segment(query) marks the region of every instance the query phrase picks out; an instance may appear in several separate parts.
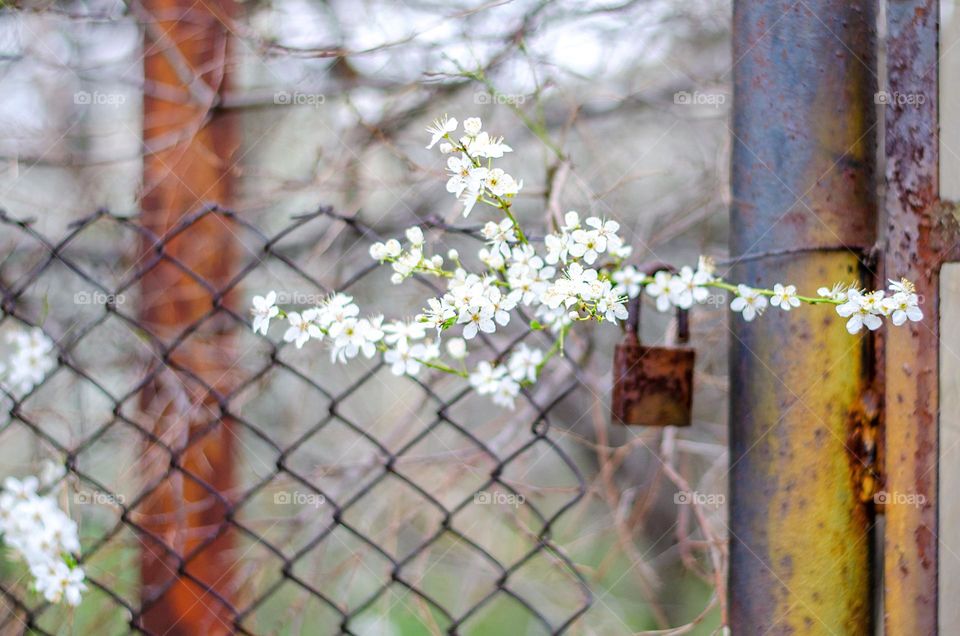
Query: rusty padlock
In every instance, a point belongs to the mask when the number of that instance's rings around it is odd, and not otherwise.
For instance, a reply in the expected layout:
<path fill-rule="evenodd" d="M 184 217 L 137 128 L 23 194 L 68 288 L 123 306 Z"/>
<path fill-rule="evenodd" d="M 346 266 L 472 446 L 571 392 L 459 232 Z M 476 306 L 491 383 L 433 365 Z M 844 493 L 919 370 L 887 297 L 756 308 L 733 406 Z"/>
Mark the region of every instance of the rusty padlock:
<path fill-rule="evenodd" d="M 629 300 L 625 339 L 616 347 L 614 358 L 614 380 L 611 409 L 614 421 L 625 425 L 658 426 L 689 426 L 691 422 L 695 349 L 683 346 L 689 338 L 688 310 L 677 308 L 677 344 L 682 346 L 646 346 L 640 343 L 639 332 L 641 297 Z M 654 272 L 666 268 L 658 267 Z"/>

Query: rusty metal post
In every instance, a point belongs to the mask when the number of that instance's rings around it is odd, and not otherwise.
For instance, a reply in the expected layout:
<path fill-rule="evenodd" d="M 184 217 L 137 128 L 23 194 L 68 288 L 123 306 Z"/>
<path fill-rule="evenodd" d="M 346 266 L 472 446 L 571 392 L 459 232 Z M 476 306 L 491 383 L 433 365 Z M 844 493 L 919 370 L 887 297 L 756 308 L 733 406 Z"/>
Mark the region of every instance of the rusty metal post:
<path fill-rule="evenodd" d="M 853 414 L 868 380 L 867 341 L 847 334 L 843 320 L 826 307 L 788 313 L 772 311 L 750 324 L 732 316 L 730 431 L 731 435 L 730 618 L 734 634 L 870 634 L 870 522 L 855 482 L 855 458 L 848 442 Z M 862 257 L 875 243 L 875 90 L 875 3 L 868 0 L 739 1 L 734 6 L 733 204 L 731 211 L 731 256 L 744 257 L 734 269 L 735 278 L 749 284 L 768 286 L 778 282 L 797 284 L 802 293 L 812 294 L 820 284 L 861 279 Z"/>
<path fill-rule="evenodd" d="M 217 215 L 207 215 L 188 227 L 163 249 L 207 283 L 201 283 L 169 261 L 161 261 L 142 277 L 143 320 L 157 340 L 159 375 L 143 394 L 143 410 L 153 422 L 153 433 L 162 443 L 149 445 L 143 457 L 143 473 L 156 486 L 132 517 L 148 534 L 142 535 L 141 566 L 143 608 L 141 627 L 153 634 L 232 634 L 234 613 L 230 603 L 237 585 L 227 516 L 233 479 L 235 439 L 229 419 L 224 417 L 215 395 L 225 393 L 234 359 L 231 323 L 213 311 L 228 300 L 206 286 L 221 289 L 235 272 L 237 256 L 231 228 Z M 145 29 L 144 164 L 143 170 L 142 223 L 161 238 L 187 216 L 210 202 L 230 204 L 232 157 L 237 143 L 234 121 L 216 107 L 227 78 L 228 29 L 224 26 L 229 0 L 196 3 L 192 0 L 147 0 L 138 12 Z M 146 241 L 144 262 L 153 257 L 154 244 Z M 173 345 L 188 328 L 193 332 L 184 342 Z"/>
<path fill-rule="evenodd" d="M 889 636 L 929 635 L 937 633 L 938 540 L 937 535 L 938 421 L 939 279 L 942 263 L 959 259 L 957 221 L 939 199 L 938 74 L 938 2 L 934 0 L 889 1 L 887 6 L 888 26 L 888 97 L 885 138 L 887 184 L 885 272 L 890 276 L 905 276 L 914 282 L 923 301 L 924 321 L 889 330 L 886 340 L 885 490 L 896 498 L 909 494 L 911 501 L 924 501 L 923 505 L 885 505 L 884 570 L 884 627 Z"/>

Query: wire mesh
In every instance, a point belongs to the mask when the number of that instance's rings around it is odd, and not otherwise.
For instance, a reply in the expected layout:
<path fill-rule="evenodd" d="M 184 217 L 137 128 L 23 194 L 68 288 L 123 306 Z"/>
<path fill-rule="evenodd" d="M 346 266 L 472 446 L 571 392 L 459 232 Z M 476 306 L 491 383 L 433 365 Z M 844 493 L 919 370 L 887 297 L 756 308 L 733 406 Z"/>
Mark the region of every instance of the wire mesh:
<path fill-rule="evenodd" d="M 245 297 L 262 291 L 256 281 L 272 268 L 306 292 L 297 301 L 339 290 L 352 293 L 379 269 L 368 260 L 354 266 L 317 260 L 324 251 L 363 252 L 378 237 L 372 227 L 325 207 L 268 233 L 228 210 L 213 205 L 186 216 L 164 235 L 156 235 L 137 218 L 100 211 L 71 225 L 61 237 L 51 240 L 32 223 L 0 213 L 3 239 L 11 244 L 0 264 L 1 328 L 40 327 L 56 344 L 56 366 L 26 394 L 3 387 L 2 441 L 62 461 L 67 473 L 52 488 L 70 489 L 73 503 L 96 504 L 81 514 L 88 595 L 120 617 L 86 626 L 152 633 L 143 617 L 179 582 L 189 581 L 204 603 L 216 604 L 229 632 L 268 633 L 267 623 L 299 620 L 290 611 L 310 616 L 310 633 L 362 633 L 386 598 L 408 606 L 424 620 L 423 632 L 470 633 L 483 613 L 506 602 L 544 633 L 561 634 L 590 608 L 591 592 L 584 578 L 550 536 L 558 519 L 585 495 L 585 480 L 554 434 L 553 409 L 578 386 L 578 365 L 565 358 L 552 386 L 522 391 L 522 406 L 510 420 L 515 434 L 508 442 L 467 421 L 478 416 L 495 421 L 475 403 L 465 382 L 445 384 L 432 375 L 385 380 L 383 361 L 316 373 L 303 365 L 306 355 L 278 338 L 251 335 Z M 144 318 L 141 281 L 159 268 L 175 268 L 203 290 L 208 308 L 196 319 L 166 334 Z M 216 285 L 191 269 L 173 244 L 189 240 L 198 223 L 223 222 L 242 254 L 225 285 Z M 187 482 L 204 494 L 181 505 L 215 507 L 214 522 L 188 544 L 157 534 L 157 519 L 147 519 L 150 499 Z M 0 575 L 0 594 L 8 607 L 2 630 L 55 634 L 61 610 L 26 590 L 23 582 Z M 226 492 L 183 458 L 215 435 L 242 440 L 232 450 L 243 464 Z M 552 469 L 568 471 L 567 486 L 554 489 L 547 505 L 522 496 L 514 467 L 534 456 Z M 475 505 L 493 492 L 522 503 L 522 519 L 509 510 L 510 533 L 525 536 L 524 549 L 499 550 L 496 531 L 475 532 L 477 516 L 505 518 L 500 507 Z M 229 537 L 231 586 L 226 588 L 196 567 L 207 550 Z M 195 356 L 201 345 L 230 361 L 220 380 L 214 381 L 182 359 L 184 350 Z M 508 342 L 482 338 L 489 356 L 499 358 L 527 337 L 552 342 L 549 332 L 524 330 Z M 164 581 L 139 582 L 137 562 L 147 550 L 170 571 Z M 387 393 L 415 395 L 417 413 L 384 413 L 377 396 Z M 150 404 L 160 393 L 191 426 L 181 429 L 157 424 L 166 416 Z M 450 227 L 435 219 L 423 224 L 440 235 L 477 241 L 477 227 Z M 539 580 L 540 594 L 529 594 L 521 581 L 524 569 L 544 566 L 553 575 Z M 286 401 L 301 403 L 308 419 L 283 423 Z M 321 563 L 329 553 L 362 555 L 338 562 L 339 571 Z M 473 581 L 469 594 L 451 591 L 458 576 Z M 365 581 L 345 590 L 343 567 Z M 299 504 L 281 523 L 275 517 L 278 505 Z M 277 382 L 294 386 L 278 397 L 264 397 Z M 399 419 L 403 434 L 384 428 L 382 419 Z M 356 447 L 364 448 L 363 460 L 350 462 Z M 447 478 L 460 482 L 459 487 L 441 487 Z M 418 278 L 418 283 L 432 289 L 435 282 Z M 545 597 L 561 599 L 545 608 Z M 373 281 L 374 297 L 384 289 Z"/>

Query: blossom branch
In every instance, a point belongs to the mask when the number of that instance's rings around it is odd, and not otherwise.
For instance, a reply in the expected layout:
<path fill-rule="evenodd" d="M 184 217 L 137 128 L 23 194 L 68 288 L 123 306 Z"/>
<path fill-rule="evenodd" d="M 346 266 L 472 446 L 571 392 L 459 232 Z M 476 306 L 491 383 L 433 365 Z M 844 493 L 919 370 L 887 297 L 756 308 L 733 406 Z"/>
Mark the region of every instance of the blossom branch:
<path fill-rule="evenodd" d="M 477 393 L 490 396 L 495 403 L 511 408 L 522 387 L 535 384 L 549 360 L 564 353 L 564 341 L 575 324 L 589 322 L 620 324 L 628 318 L 626 303 L 644 294 L 652 298 L 660 312 L 709 302 L 712 289 L 731 294 L 730 309 L 751 322 L 772 306 L 785 313 L 804 305 L 831 305 L 845 319 L 849 333 L 878 329 L 886 317 L 895 325 L 923 319 L 918 297 L 910 281 L 890 282 L 889 290 L 868 291 L 844 283 L 818 289 L 817 296 L 800 296 L 795 285 L 778 283 L 771 288 L 756 288 L 717 277 L 713 259 L 701 257 L 696 267 L 643 272 L 626 262 L 633 250 L 620 238 L 618 222 L 593 216 L 583 219 L 573 210 L 564 215 L 563 221 L 535 247 L 528 239 L 512 209 L 512 201 L 523 185 L 493 163 L 513 148 L 483 130 L 479 117 L 464 120 L 462 136 L 455 137 L 458 121 L 444 116 L 428 127 L 430 149 L 437 145 L 447 157 L 447 190 L 464 204 L 463 214 L 468 217 L 478 200 L 496 209 L 506 218 L 485 222 L 480 233 L 486 244 L 476 254 L 483 267 L 476 272 L 469 271 L 456 251 L 428 256 L 425 235 L 420 227 L 407 228 L 403 238 L 373 243 L 369 256 L 392 269 L 391 282 L 399 285 L 415 274 L 434 276 L 446 282 L 446 292 L 426 300 L 422 312 L 410 319 L 385 320 L 383 314 L 361 318 L 359 307 L 344 293 L 333 294 L 317 306 L 288 313 L 276 306 L 276 292 L 253 298 L 253 330 L 266 335 L 271 318 L 285 319 L 289 324 L 282 338 L 300 348 L 311 340 L 329 342 L 332 362 L 346 362 L 360 355 L 369 358 L 380 355 L 395 375 L 415 376 L 425 367 L 466 379 Z M 467 361 L 472 357 L 468 344 L 481 333 L 491 335 L 508 326 L 521 306 L 535 311 L 529 331 L 548 329 L 556 338 L 547 352 L 521 343 L 504 359 Z M 441 340 L 446 337 L 445 354 L 462 366 L 462 370 L 441 360 Z"/>

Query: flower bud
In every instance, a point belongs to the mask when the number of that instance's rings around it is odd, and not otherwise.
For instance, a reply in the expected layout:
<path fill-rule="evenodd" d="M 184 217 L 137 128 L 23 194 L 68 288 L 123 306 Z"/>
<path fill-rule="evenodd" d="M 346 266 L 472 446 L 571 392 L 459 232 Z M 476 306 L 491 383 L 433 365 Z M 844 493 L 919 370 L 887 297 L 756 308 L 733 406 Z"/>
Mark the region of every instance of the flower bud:
<path fill-rule="evenodd" d="M 424 236 L 421 228 L 417 226 L 414 226 L 407 229 L 405 233 L 407 239 L 411 244 L 415 246 L 421 246 L 424 242 Z"/>
<path fill-rule="evenodd" d="M 399 256 L 402 250 L 400 243 L 395 239 L 389 239 L 385 244 L 386 255 L 389 257 L 395 257 Z"/>
<path fill-rule="evenodd" d="M 387 251 L 385 246 L 382 242 L 377 242 L 370 246 L 369 253 L 372 259 L 379 261 L 384 260 L 387 256 Z"/>
<path fill-rule="evenodd" d="M 466 134 L 473 137 L 480 133 L 482 126 L 482 122 L 480 118 L 474 117 L 464 119 L 463 126 Z"/>

